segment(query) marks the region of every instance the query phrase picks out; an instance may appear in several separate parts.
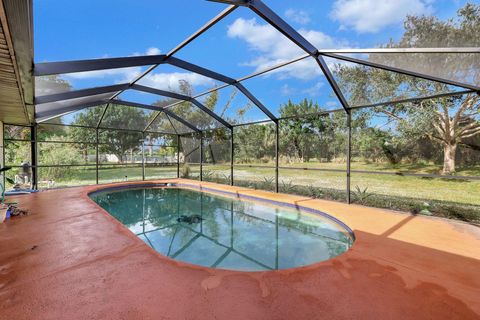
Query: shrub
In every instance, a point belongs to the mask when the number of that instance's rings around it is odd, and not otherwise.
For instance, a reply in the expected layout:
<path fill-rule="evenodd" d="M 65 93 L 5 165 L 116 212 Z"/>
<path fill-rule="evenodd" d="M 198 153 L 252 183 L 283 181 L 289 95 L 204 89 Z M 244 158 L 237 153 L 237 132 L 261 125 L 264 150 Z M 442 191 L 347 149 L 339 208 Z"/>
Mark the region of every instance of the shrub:
<path fill-rule="evenodd" d="M 363 205 L 380 208 L 410 212 L 415 214 L 430 215 L 454 219 L 474 223 L 480 223 L 480 206 L 470 205 L 444 201 L 436 200 L 430 200 L 427 202 L 421 199 L 377 194 L 369 193 L 367 189 L 362 190 L 358 188 L 352 192 L 354 202 L 360 203 Z M 281 186 L 282 192 L 322 199 L 342 202 L 346 202 L 346 191 L 334 189 L 315 187 L 311 185 L 306 186 L 294 185 L 287 183 L 285 187 Z M 235 180 L 235 185 L 257 189 L 271 190 L 274 180 L 267 179 L 263 182 L 258 182 L 241 180 L 239 181 Z"/>
<path fill-rule="evenodd" d="M 41 144 L 40 155 L 40 163 L 47 165 L 77 165 L 81 163 L 79 159 L 79 149 L 71 144 L 63 144 L 59 145 L 54 143 Z M 45 167 L 43 170 L 43 179 L 54 180 L 59 180 L 71 177 L 74 171 L 72 167 Z M 56 137 L 55 141 L 61 141 L 65 139 L 62 137 Z"/>
<path fill-rule="evenodd" d="M 188 164 L 184 164 L 181 169 L 181 177 L 184 178 L 188 178 L 186 179 L 190 178 L 191 172 L 190 166 Z"/>
<path fill-rule="evenodd" d="M 279 189 L 280 192 L 289 193 L 295 193 L 296 186 L 294 185 L 293 184 L 291 180 L 287 181 L 282 181 L 280 186 Z"/>

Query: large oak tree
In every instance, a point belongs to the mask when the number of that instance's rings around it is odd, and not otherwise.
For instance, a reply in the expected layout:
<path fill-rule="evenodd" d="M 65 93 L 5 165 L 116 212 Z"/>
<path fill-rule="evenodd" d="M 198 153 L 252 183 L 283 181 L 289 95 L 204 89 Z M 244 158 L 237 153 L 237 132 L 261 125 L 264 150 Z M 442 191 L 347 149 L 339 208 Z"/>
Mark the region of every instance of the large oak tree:
<path fill-rule="evenodd" d="M 442 146 L 444 155 L 442 174 L 454 174 L 456 169 L 455 159 L 459 145 L 466 147 L 475 147 L 468 143 L 468 139 L 480 135 L 480 123 L 479 116 L 480 98 L 477 92 L 459 96 L 433 99 L 415 103 L 390 105 L 373 109 L 376 113 L 381 113 L 398 122 L 404 129 L 410 126 L 409 131 L 428 138 Z M 385 101 L 392 101 L 406 98 L 426 96 L 437 93 L 452 92 L 459 89 L 440 83 L 364 66 L 338 63 L 334 71 L 351 104 L 360 105 Z M 384 47 L 395 48 L 419 48 L 480 47 L 480 5 L 466 4 L 458 13 L 457 17 L 444 21 L 435 17 L 419 16 L 421 17 L 410 16 L 404 21 L 405 31 L 399 42 L 391 41 Z M 462 53 L 458 54 L 434 53 L 403 53 L 399 54 L 369 54 L 368 61 L 400 68 L 404 68 L 443 78 L 480 85 L 480 61 L 477 54 Z"/>

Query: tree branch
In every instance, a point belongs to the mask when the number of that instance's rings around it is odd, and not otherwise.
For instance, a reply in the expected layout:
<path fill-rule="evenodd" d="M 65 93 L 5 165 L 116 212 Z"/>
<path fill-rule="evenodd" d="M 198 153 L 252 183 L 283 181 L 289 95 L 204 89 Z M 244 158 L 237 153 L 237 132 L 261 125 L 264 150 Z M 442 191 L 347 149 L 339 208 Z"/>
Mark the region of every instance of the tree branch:
<path fill-rule="evenodd" d="M 474 131 L 471 133 L 465 134 L 467 135 L 462 135 L 462 138 L 467 138 L 475 136 L 475 135 L 480 134 L 480 128 L 478 128 L 478 129 Z"/>
<path fill-rule="evenodd" d="M 473 100 L 471 95 L 469 94 L 465 100 L 462 103 L 457 112 L 456 112 L 452 122 L 452 127 L 456 127 L 456 126 L 461 118 L 465 110 L 469 109 L 473 104 Z"/>
<path fill-rule="evenodd" d="M 480 129 L 480 123 L 474 122 L 471 123 L 459 129 L 455 135 L 456 137 L 460 136 L 464 133 L 474 130 Z"/>
<path fill-rule="evenodd" d="M 427 135 L 430 139 L 438 141 L 442 143 L 442 144 L 446 144 L 448 142 L 445 139 L 431 134 L 427 134 Z"/>

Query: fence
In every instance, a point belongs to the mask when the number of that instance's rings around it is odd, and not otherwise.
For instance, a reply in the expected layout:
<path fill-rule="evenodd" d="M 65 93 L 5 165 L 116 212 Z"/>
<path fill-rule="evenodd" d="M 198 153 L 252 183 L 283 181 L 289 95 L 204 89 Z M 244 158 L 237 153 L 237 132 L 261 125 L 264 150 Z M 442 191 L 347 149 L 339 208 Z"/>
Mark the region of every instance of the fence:
<path fill-rule="evenodd" d="M 374 108 L 357 108 L 348 114 L 341 110 L 280 118 L 276 121 L 262 121 L 235 125 L 231 128 L 206 128 L 200 132 L 171 134 L 129 129 L 115 129 L 58 123 L 38 124 L 31 127 L 4 124 L 5 164 L 14 168 L 5 174 L 16 179 L 21 176 L 22 164 L 31 164 L 32 182 L 38 189 L 138 180 L 145 180 L 181 177 L 274 191 L 403 210 L 434 210 L 453 215 L 473 208 L 478 209 L 480 178 L 477 174 L 480 155 L 477 149 L 460 144 L 455 158 L 458 175 L 440 175 L 443 153 L 442 146 L 422 136 L 412 135 L 411 139 L 400 138 L 401 120 L 394 121 L 381 110 Z M 365 113 L 369 115 L 365 122 Z"/>

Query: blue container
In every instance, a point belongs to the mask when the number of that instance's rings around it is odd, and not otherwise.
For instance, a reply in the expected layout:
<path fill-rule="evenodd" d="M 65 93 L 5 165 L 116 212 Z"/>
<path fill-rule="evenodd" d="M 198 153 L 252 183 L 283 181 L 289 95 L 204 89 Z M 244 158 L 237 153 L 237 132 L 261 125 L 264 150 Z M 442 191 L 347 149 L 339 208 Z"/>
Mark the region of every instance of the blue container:
<path fill-rule="evenodd" d="M 6 212 L 6 216 L 5 219 L 9 219 L 11 216 L 11 214 L 13 210 L 12 208 L 8 208 Z"/>

